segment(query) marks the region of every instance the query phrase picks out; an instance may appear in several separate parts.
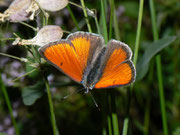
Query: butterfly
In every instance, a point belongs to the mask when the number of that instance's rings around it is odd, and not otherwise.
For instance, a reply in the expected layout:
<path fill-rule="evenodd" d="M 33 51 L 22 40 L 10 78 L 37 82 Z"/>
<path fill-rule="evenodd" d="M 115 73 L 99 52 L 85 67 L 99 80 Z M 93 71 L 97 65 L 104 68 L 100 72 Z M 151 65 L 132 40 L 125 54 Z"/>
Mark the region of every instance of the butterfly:
<path fill-rule="evenodd" d="M 104 41 L 103 37 L 97 34 L 86 32 L 76 32 L 69 35 L 66 39 L 62 39 L 59 41 L 50 43 L 39 48 L 39 52 L 43 58 L 47 60 L 51 64 L 75 81 L 82 84 L 85 88 L 85 93 L 87 93 L 94 88 L 109 88 L 123 86 L 128 85 L 135 81 L 136 73 L 135 68 L 131 60 L 132 52 L 130 48 L 124 43 L 113 39 L 108 42 L 107 46 L 104 45 Z"/>

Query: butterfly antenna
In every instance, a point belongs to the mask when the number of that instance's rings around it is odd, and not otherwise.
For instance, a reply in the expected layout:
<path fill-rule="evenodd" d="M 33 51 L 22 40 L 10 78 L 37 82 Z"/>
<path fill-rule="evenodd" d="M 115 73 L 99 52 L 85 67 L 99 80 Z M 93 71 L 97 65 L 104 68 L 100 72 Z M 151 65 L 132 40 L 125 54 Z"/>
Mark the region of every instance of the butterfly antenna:
<path fill-rule="evenodd" d="M 89 92 L 89 93 L 95 105 L 100 112 L 100 109 L 95 99 L 90 91 Z"/>
<path fill-rule="evenodd" d="M 80 89 L 66 96 L 61 99 L 62 100 L 64 100 L 73 95 L 80 92 L 81 91 L 85 89 L 86 88 L 81 88 L 83 89 Z"/>

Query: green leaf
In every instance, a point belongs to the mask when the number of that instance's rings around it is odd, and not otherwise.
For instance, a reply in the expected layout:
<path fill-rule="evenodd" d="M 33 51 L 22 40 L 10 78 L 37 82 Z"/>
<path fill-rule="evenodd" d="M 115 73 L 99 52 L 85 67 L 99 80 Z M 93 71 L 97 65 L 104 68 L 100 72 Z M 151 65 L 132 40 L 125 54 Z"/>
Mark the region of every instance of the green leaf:
<path fill-rule="evenodd" d="M 145 49 L 145 51 L 143 55 L 138 61 L 136 69 L 137 75 L 136 80 L 141 80 L 146 74 L 148 72 L 149 66 L 150 61 L 153 57 L 154 56 L 164 48 L 171 44 L 176 38 L 175 36 L 169 36 L 167 37 L 166 37 L 155 42 L 151 43 L 149 43 Z"/>
<path fill-rule="evenodd" d="M 41 81 L 36 84 L 32 86 L 30 86 L 23 88 L 22 92 L 22 96 L 24 104 L 27 105 L 31 105 L 38 99 L 43 95 L 43 91 L 45 87 L 44 83 Z"/>
<path fill-rule="evenodd" d="M 173 133 L 173 135 L 180 135 L 180 127 L 176 128 L 176 129 Z"/>
<path fill-rule="evenodd" d="M 37 78 L 39 75 L 40 74 L 38 70 L 35 71 L 30 74 L 27 75 L 31 78 Z M 29 65 L 29 63 L 25 63 L 26 68 L 25 66 L 26 70 L 26 72 L 29 72 L 35 69 L 35 68 Z M 35 60 L 29 57 L 27 57 L 28 60 L 34 62 L 35 62 Z"/>

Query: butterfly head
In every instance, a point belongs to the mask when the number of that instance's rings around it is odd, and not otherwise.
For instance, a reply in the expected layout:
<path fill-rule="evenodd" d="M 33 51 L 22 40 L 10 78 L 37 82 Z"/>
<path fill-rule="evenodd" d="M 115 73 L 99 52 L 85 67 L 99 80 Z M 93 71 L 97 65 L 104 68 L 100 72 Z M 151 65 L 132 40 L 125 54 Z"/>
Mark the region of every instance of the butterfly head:
<path fill-rule="evenodd" d="M 89 91 L 90 89 L 91 91 L 94 87 L 94 85 L 92 84 L 87 84 L 84 80 L 81 82 L 85 89 L 85 91 L 86 95 Z"/>

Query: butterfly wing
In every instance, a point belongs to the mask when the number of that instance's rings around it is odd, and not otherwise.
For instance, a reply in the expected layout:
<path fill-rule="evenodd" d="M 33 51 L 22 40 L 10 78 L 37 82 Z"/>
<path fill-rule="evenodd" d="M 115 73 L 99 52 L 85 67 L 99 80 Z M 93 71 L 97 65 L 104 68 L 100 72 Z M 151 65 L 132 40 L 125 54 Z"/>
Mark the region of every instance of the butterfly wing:
<path fill-rule="evenodd" d="M 132 53 L 129 47 L 125 44 L 121 42 L 114 40 L 110 40 L 107 47 L 104 58 L 105 60 L 103 65 L 102 66 L 102 75 L 97 83 L 96 82 L 95 88 L 101 88 L 114 87 L 127 85 L 131 83 L 135 80 L 135 75 L 136 75 L 134 66 L 131 60 L 132 54 Z"/>
<path fill-rule="evenodd" d="M 73 34 L 71 34 L 69 35 L 66 40 L 61 40 L 57 42 L 51 43 L 47 45 L 43 46 L 39 49 L 39 51 L 42 57 L 44 58 L 50 63 L 63 72 L 67 75 L 72 79 L 77 82 L 81 82 L 85 68 L 90 64 L 91 64 L 93 54 L 98 53 L 95 51 L 101 48 L 102 48 L 102 43 L 103 41 L 101 37 L 97 35 L 89 33 L 83 32 L 77 32 Z"/>

